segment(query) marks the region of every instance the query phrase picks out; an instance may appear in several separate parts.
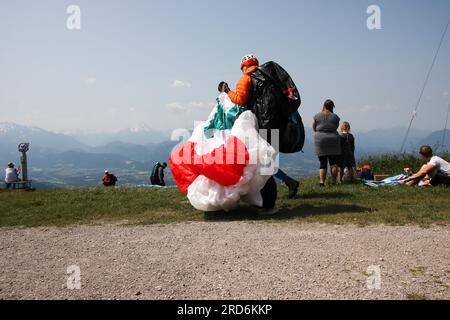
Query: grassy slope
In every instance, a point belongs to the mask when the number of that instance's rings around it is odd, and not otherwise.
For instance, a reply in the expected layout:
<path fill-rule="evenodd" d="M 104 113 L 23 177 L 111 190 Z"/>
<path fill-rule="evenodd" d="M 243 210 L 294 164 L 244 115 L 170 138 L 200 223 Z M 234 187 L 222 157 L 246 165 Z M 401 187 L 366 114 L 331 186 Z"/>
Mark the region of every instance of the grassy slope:
<path fill-rule="evenodd" d="M 319 187 L 316 179 L 302 179 L 301 193 L 298 198 L 291 200 L 286 199 L 287 189 L 283 186 L 279 186 L 279 198 L 278 205 L 282 212 L 274 217 L 258 217 L 254 209 L 244 205 L 234 212 L 226 213 L 202 213 L 193 209 L 183 194 L 177 189 L 156 190 L 133 188 L 118 188 L 114 189 L 100 188 L 27 192 L 12 192 L 0 191 L 0 226 L 25 226 L 29 227 L 54 225 L 59 226 L 63 225 L 92 223 L 127 222 L 133 224 L 166 223 L 188 221 L 258 220 L 279 221 L 369 224 L 373 223 L 430 225 L 434 223 L 448 225 L 450 221 L 450 189 L 440 188 L 430 188 L 426 189 L 401 187 L 389 188 L 370 188 L 359 185 L 348 185 Z"/>

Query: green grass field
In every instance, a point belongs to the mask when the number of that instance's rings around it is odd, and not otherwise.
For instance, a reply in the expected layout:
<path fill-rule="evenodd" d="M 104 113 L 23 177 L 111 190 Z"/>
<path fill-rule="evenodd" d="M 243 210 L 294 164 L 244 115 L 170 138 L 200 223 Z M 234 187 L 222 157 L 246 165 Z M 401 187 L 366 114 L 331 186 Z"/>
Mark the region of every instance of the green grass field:
<path fill-rule="evenodd" d="M 243 220 L 287 221 L 296 223 L 309 222 L 331 223 L 336 224 L 352 223 L 362 225 L 381 223 L 397 225 L 414 224 L 425 226 L 432 224 L 448 225 L 450 221 L 450 188 L 387 187 L 383 188 L 371 188 L 358 184 L 348 184 L 319 188 L 317 178 L 301 179 L 301 191 L 298 197 L 291 200 L 287 199 L 287 187 L 279 185 L 278 204 L 281 213 L 273 217 L 259 217 L 254 208 L 243 205 L 233 212 L 203 213 L 193 209 L 184 195 L 176 188 L 158 190 L 141 188 L 92 188 L 26 192 L 0 191 L 0 227 L 21 226 L 29 227 L 44 226 L 63 226 L 75 224 L 96 224 L 109 223 L 142 224 L 165 223 L 192 221 L 220 221 Z"/>

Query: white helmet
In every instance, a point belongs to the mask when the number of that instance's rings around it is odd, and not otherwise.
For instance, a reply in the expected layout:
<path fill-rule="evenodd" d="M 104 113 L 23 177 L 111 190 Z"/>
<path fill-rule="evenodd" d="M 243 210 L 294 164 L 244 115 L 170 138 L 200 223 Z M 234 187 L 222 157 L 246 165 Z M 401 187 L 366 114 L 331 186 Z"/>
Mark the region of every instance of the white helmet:
<path fill-rule="evenodd" d="M 241 70 L 245 67 L 251 67 L 249 66 L 259 65 L 259 62 L 255 55 L 251 54 L 246 54 L 241 60 Z"/>

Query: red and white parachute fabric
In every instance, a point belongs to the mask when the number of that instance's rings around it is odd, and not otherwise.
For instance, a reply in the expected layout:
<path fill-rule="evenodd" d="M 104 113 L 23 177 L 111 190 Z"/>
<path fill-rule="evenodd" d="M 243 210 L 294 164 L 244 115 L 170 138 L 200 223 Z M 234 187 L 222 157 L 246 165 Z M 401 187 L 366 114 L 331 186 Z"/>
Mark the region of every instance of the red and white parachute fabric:
<path fill-rule="evenodd" d="M 217 99 L 217 103 L 208 120 L 196 126 L 190 139 L 175 148 L 170 157 L 170 167 L 174 178 L 177 185 L 187 196 L 192 206 L 199 210 L 207 212 L 224 210 L 229 211 L 235 208 L 241 199 L 251 205 L 262 206 L 263 201 L 260 192 L 270 177 L 278 170 L 276 160 L 278 155 L 275 149 L 260 136 L 257 129 L 257 120 L 254 114 L 233 104 L 227 94 L 222 93 Z"/>

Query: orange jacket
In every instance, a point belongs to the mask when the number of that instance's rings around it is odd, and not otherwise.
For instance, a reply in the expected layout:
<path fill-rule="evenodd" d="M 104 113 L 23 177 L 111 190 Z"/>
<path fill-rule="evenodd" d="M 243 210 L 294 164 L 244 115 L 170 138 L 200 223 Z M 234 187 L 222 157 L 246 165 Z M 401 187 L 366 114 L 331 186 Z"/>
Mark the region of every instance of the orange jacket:
<path fill-rule="evenodd" d="M 248 101 L 251 85 L 251 78 L 250 74 L 257 69 L 257 66 L 250 66 L 245 72 L 243 76 L 238 82 L 236 88 L 236 92 L 230 91 L 229 90 L 228 95 L 232 102 L 240 106 L 245 107 Z"/>
<path fill-rule="evenodd" d="M 111 184 L 111 180 L 109 175 L 104 175 L 102 179 L 104 185 L 109 185 Z"/>

